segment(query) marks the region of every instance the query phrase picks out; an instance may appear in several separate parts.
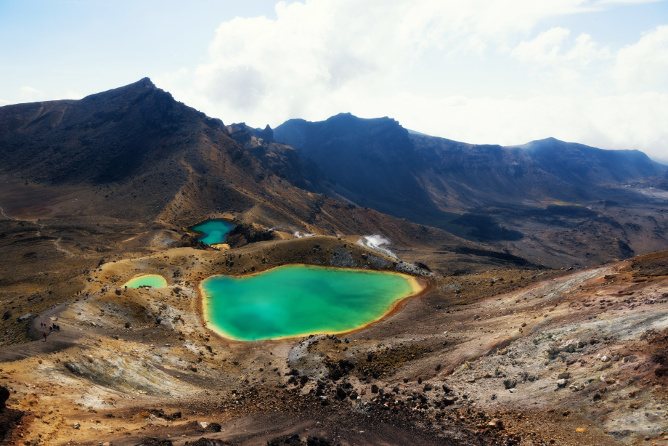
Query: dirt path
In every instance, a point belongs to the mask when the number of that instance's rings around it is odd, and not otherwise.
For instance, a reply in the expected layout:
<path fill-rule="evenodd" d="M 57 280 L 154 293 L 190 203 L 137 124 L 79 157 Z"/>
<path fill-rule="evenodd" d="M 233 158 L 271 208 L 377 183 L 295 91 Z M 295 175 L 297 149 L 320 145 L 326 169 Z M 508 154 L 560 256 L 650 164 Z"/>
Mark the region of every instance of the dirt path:
<path fill-rule="evenodd" d="M 61 329 L 50 331 L 40 325 L 43 321 L 47 327 L 55 322 L 60 326 L 59 314 L 65 307 L 65 305 L 60 305 L 34 318 L 31 322 L 28 329 L 28 335 L 32 340 L 31 342 L 22 344 L 8 346 L 0 348 L 0 363 L 5 362 L 10 362 L 55 352 L 78 345 L 77 342 L 82 336 L 81 332 L 70 327 L 61 325 Z M 47 333 L 46 341 L 43 333 Z"/>
<path fill-rule="evenodd" d="M 121 241 L 121 243 L 125 243 L 133 240 L 142 235 L 149 233 L 151 231 L 145 231 L 131 237 Z"/>
<path fill-rule="evenodd" d="M 14 220 L 16 219 L 12 217 L 7 214 L 6 213 L 2 207 L 0 207 L 0 216 L 2 216 L 9 220 Z"/>
<path fill-rule="evenodd" d="M 54 246 L 56 250 L 65 254 L 70 257 L 74 257 L 74 254 L 60 245 L 61 240 L 62 242 L 62 237 L 57 238 L 59 239 L 54 240 Z"/>

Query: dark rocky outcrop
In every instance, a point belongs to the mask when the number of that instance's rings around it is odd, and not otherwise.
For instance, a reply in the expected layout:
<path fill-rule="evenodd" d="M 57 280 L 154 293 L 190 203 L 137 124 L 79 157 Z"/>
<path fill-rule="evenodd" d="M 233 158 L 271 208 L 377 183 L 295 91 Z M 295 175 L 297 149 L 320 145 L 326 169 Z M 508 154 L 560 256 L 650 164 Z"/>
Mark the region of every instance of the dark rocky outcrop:
<path fill-rule="evenodd" d="M 24 413 L 19 410 L 12 409 L 6 406 L 6 403 L 10 396 L 10 392 L 8 388 L 0 385 L 0 443 L 4 444 L 11 436 L 23 417 Z"/>
<path fill-rule="evenodd" d="M 325 439 L 320 437 L 310 436 L 306 437 L 303 441 L 297 434 L 292 434 L 290 435 L 286 435 L 267 441 L 267 446 L 330 446 L 334 444 Z"/>
<path fill-rule="evenodd" d="M 0 411 L 4 411 L 6 408 L 6 401 L 9 399 L 10 395 L 9 389 L 3 386 L 0 386 Z"/>
<path fill-rule="evenodd" d="M 172 446 L 173 444 L 172 440 L 166 439 L 162 439 L 155 437 L 147 437 L 143 439 L 142 438 L 141 442 L 136 445 L 137 446 Z"/>
<path fill-rule="evenodd" d="M 237 444 L 221 440 L 202 437 L 197 440 L 193 441 L 186 441 L 184 446 L 233 446 Z"/>
<path fill-rule="evenodd" d="M 253 243 L 262 241 L 273 240 L 275 237 L 274 231 L 268 228 L 255 224 L 247 224 L 243 223 L 235 226 L 227 235 L 227 243 L 231 246 L 240 246 L 249 243 Z"/>
<path fill-rule="evenodd" d="M 323 181 L 323 177 L 318 167 L 311 162 L 305 162 L 304 158 L 300 156 L 294 148 L 288 145 L 276 143 L 274 140 L 273 131 L 268 125 L 264 130 L 252 128 L 243 123 L 226 126 L 231 137 L 242 145 L 245 149 L 262 162 L 263 166 L 279 177 L 286 179 L 295 186 L 302 188 L 315 189 L 319 183 Z M 307 171 L 309 178 L 304 177 Z"/>

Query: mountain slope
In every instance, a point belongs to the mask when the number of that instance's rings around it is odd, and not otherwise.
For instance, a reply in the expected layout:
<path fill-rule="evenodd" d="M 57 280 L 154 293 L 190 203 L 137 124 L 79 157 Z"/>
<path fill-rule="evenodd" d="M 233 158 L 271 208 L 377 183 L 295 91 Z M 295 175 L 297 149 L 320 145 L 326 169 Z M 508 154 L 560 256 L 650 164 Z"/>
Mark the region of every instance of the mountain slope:
<path fill-rule="evenodd" d="M 328 178 L 329 184 L 311 182 L 312 190 L 332 195 L 337 194 L 360 205 L 369 206 L 386 213 L 444 229 L 472 239 L 493 242 L 514 252 L 530 252 L 543 262 L 558 258 L 567 263 L 596 263 L 627 257 L 635 252 L 648 252 L 650 245 L 668 248 L 668 240 L 663 235 L 668 224 L 665 218 L 637 223 L 638 219 L 654 212 L 652 206 L 665 207 L 665 201 L 649 198 L 637 185 L 659 185 L 668 176 L 668 168 L 652 161 L 643 153 L 636 151 L 608 151 L 553 139 L 532 142 L 523 146 L 475 145 L 408 132 L 391 118 L 362 119 L 343 113 L 321 122 L 290 120 L 274 129 L 275 140 L 295 147 L 304 159 L 312 161 Z M 595 247 L 584 245 L 582 240 L 598 239 Z"/>
<path fill-rule="evenodd" d="M 290 233 L 296 231 L 326 234 L 381 234 L 399 243 L 412 244 L 420 226 L 307 191 L 297 186 L 308 187 L 310 177 L 318 184 L 325 182 L 313 167 L 302 167 L 302 160 L 294 149 L 271 141 L 271 129 L 257 137 L 246 125 L 227 126 L 173 99 L 170 94 L 159 89 L 147 78 L 135 83 L 76 101 L 57 101 L 0 107 L 0 155 L 5 162 L 0 167 L 4 186 L 0 193 L 0 215 L 29 220 L 52 218 L 110 218 L 150 225 L 156 222 L 169 227 L 188 226 L 207 218 L 225 216 L 239 222 L 281 228 Z M 443 231 L 431 230 L 431 236 L 444 243 L 467 244 Z"/>
<path fill-rule="evenodd" d="M 387 118 L 364 120 L 348 114 L 339 114 L 325 121 L 312 123 L 302 120 L 291 120 L 274 129 L 274 139 L 295 147 L 305 159 L 313 161 L 332 184 L 326 185 L 314 180 L 315 190 L 338 194 L 362 206 L 366 206 L 401 217 L 415 219 L 415 212 L 432 212 L 436 210 L 416 175 L 420 168 L 416 154 L 408 133 L 394 120 Z"/>
<path fill-rule="evenodd" d="M 60 101 L 0 107 L 0 154 L 6 161 L 1 172 L 26 179 L 26 187 L 34 184 L 47 186 L 52 190 L 70 186 L 86 186 L 86 199 L 92 207 L 84 212 L 151 220 L 178 194 L 188 193 L 207 170 L 215 166 L 222 173 L 233 177 L 246 176 L 252 178 L 261 175 L 260 167 L 227 136 L 221 121 L 210 119 L 195 110 L 175 101 L 168 93 L 158 89 L 146 78 L 136 83 L 87 97 L 79 101 Z M 225 184 L 218 182 L 222 195 L 235 195 L 233 190 L 224 191 Z"/>
<path fill-rule="evenodd" d="M 639 152 L 610 152 L 554 140 L 538 141 L 519 148 L 468 144 L 411 133 L 389 118 L 366 120 L 342 113 L 318 124 L 294 119 L 274 129 L 253 129 L 242 124 L 228 126 L 176 101 L 145 78 L 133 84 L 73 101 L 57 101 L 0 107 L 0 173 L 4 186 L 0 191 L 0 214 L 26 220 L 53 218 L 106 218 L 172 227 L 187 226 L 202 219 L 224 216 L 242 222 L 294 231 L 328 234 L 380 234 L 406 246 L 429 241 L 456 248 L 467 243 L 447 233 L 487 243 L 492 250 L 547 265 L 595 264 L 667 247 L 665 201 L 635 190 L 644 184 L 661 184 L 668 168 L 652 162 Z M 423 224 L 433 227 L 428 237 L 419 238 Z M 407 219 L 402 221 L 384 214 Z"/>
<path fill-rule="evenodd" d="M 6 161 L 0 170 L 11 177 L 25 180 L 24 186 L 38 189 L 42 186 L 52 191 L 78 189 L 85 196 L 88 207 L 83 213 L 149 221 L 159 218 L 169 221 L 184 221 L 221 210 L 247 211 L 260 202 L 271 205 L 263 196 L 275 194 L 283 197 L 278 201 L 287 219 L 299 220 L 294 215 L 310 213 L 309 207 L 316 198 L 285 183 L 229 135 L 227 129 L 220 120 L 208 118 L 203 114 L 174 100 L 171 95 L 155 87 L 149 79 L 143 79 L 136 83 L 87 97 L 79 101 L 60 101 L 0 107 L 0 154 Z"/>
<path fill-rule="evenodd" d="M 666 167 L 652 161 L 640 151 L 607 151 L 579 144 L 567 143 L 552 138 L 515 147 L 504 147 L 496 145 L 474 145 L 408 132 L 395 121 L 389 118 L 361 119 L 348 114 L 341 114 L 320 122 L 290 120 L 273 130 L 275 139 L 296 148 L 305 158 L 313 160 L 335 184 L 336 191 L 346 191 L 349 199 L 373 200 L 374 206 L 398 215 L 406 205 L 426 211 L 463 211 L 479 205 L 522 204 L 531 199 L 537 204 L 547 200 L 571 201 L 595 198 L 603 193 L 602 187 L 640 179 L 665 176 L 668 172 Z"/>
<path fill-rule="evenodd" d="M 643 178 L 665 176 L 668 171 L 665 166 L 655 162 L 642 152 L 635 150 L 604 150 L 580 144 L 563 142 L 553 138 L 549 138 L 541 140 L 533 141 L 519 147 L 529 153 L 532 159 L 544 170 L 572 184 L 587 188 L 592 184 L 598 185 L 617 184 Z"/>

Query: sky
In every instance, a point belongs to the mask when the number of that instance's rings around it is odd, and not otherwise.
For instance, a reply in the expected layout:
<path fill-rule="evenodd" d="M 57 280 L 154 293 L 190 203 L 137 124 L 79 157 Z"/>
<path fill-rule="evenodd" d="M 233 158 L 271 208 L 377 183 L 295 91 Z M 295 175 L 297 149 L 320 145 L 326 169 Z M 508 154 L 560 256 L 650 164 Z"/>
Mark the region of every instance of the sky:
<path fill-rule="evenodd" d="M 468 143 L 514 145 L 548 137 L 609 149 L 637 149 L 668 164 L 668 0 L 304 0 L 300 1 L 236 0 L 0 0 L 0 105 L 59 99 L 75 99 L 125 85 L 146 77 L 180 101 L 228 124 L 242 122 L 254 127 L 276 126 L 293 117 L 317 122 L 344 111 L 365 118 L 391 116 L 408 129 Z"/>

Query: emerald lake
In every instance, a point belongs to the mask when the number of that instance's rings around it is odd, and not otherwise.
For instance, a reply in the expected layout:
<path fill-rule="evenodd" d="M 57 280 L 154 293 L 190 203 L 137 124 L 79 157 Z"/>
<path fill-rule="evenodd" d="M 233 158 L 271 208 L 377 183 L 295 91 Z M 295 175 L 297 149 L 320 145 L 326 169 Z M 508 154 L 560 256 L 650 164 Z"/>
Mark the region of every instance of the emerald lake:
<path fill-rule="evenodd" d="M 219 244 L 224 242 L 228 233 L 236 226 L 234 224 L 223 220 L 208 220 L 192 227 L 191 229 L 195 231 L 203 233 L 203 235 L 197 239 L 205 244 L 212 245 Z"/>
<path fill-rule="evenodd" d="M 385 316 L 400 300 L 420 292 L 422 288 L 413 277 L 396 273 L 296 265 L 290 265 L 243 277 L 213 276 L 204 280 L 200 286 L 203 302 L 203 314 L 209 328 L 226 338 L 248 341 L 283 338 L 325 333 L 330 334 L 348 332 L 362 327 Z"/>
<path fill-rule="evenodd" d="M 148 274 L 135 277 L 126 283 L 125 282 L 124 287 L 131 288 L 138 288 L 144 286 L 148 286 L 156 288 L 167 286 L 167 281 L 163 276 L 154 274 Z"/>

